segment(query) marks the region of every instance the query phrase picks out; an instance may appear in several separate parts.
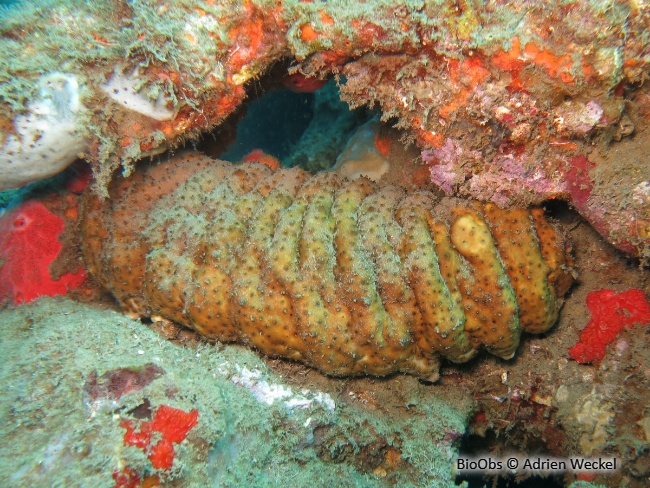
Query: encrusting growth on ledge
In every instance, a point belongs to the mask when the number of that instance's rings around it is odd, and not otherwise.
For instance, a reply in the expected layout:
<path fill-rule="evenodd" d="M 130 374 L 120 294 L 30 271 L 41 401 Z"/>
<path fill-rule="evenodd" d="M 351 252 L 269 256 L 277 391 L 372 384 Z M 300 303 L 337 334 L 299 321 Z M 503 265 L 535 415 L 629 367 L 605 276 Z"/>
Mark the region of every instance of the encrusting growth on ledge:
<path fill-rule="evenodd" d="M 84 200 L 81 226 L 84 254 L 89 271 L 131 312 L 143 316 L 161 316 L 190 327 L 212 340 L 246 343 L 269 355 L 298 360 L 331 375 L 385 375 L 399 370 L 435 380 L 441 356 L 457 363 L 472 358 L 480 347 L 504 359 L 514 356 L 522 332 L 541 333 L 552 327 L 572 278 L 564 237 L 544 218 L 542 210 L 500 209 L 492 204 L 465 203 L 447 198 L 438 203 L 428 191 L 408 194 L 393 185 L 380 188 L 365 178 L 347 182 L 332 172 L 313 175 L 298 169 L 271 170 L 260 164 L 233 165 L 194 153 L 186 153 L 111 183 L 108 200 L 88 192 Z"/>

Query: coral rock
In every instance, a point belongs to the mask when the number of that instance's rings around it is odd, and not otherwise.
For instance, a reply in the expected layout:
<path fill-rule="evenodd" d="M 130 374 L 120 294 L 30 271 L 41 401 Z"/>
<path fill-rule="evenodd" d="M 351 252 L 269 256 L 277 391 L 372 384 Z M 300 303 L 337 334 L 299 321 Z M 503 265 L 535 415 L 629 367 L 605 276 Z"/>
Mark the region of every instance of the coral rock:
<path fill-rule="evenodd" d="M 223 124 L 258 86 L 256 80 L 280 66 L 289 66 L 281 79 L 295 90 L 312 91 L 333 75 L 340 83 L 341 97 L 353 107 L 376 107 L 422 147 L 425 160 L 452 140 L 459 156 L 457 162 L 431 161 L 433 182 L 458 196 L 524 207 L 554 198 L 568 200 L 611 244 L 628 253 L 650 260 L 650 207 L 633 196 L 636 188 L 650 181 L 647 149 L 637 150 L 650 126 L 647 109 L 650 38 L 647 34 L 650 17 L 649 2 L 601 2 L 581 0 L 565 4 L 540 0 L 471 2 L 441 1 L 398 2 L 383 0 L 356 2 L 342 9 L 337 2 L 257 0 L 168 0 L 135 2 L 18 2 L 0 16 L 0 49 L 6 62 L 0 65 L 0 188 L 10 188 L 59 172 L 81 154 L 92 162 L 98 185 L 103 188 L 119 165 L 128 173 L 138 159 L 165 151 Z M 571 158 L 587 154 L 595 167 L 586 175 L 595 185 L 584 206 L 563 183 L 572 169 Z"/>
<path fill-rule="evenodd" d="M 372 374 L 382 375 L 401 370 L 434 379 L 441 356 L 456 362 L 467 361 L 481 347 L 505 359 L 514 356 L 522 332 L 542 333 L 552 327 L 571 279 L 563 238 L 538 210 L 502 210 L 491 204 L 465 203 L 446 199 L 438 204 L 429 192 L 406 193 L 393 185 L 380 188 L 364 177 L 349 182 L 330 172 L 312 176 L 298 169 L 272 171 L 264 165 L 245 163 L 237 166 L 188 153 L 112 184 L 107 201 L 91 194 L 85 196 L 82 223 L 84 254 L 90 270 L 132 313 L 143 315 L 160 315 L 190 327 L 212 340 L 245 342 L 267 354 L 298 360 L 334 375 Z"/>

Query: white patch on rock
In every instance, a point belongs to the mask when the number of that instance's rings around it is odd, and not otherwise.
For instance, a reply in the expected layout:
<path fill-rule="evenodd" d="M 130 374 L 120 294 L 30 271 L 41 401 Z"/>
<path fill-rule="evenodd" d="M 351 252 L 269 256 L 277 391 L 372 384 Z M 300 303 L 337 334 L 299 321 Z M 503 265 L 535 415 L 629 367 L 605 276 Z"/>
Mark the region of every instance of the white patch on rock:
<path fill-rule="evenodd" d="M 633 189 L 632 193 L 632 197 L 634 201 L 640 205 L 645 206 L 650 206 L 650 181 L 642 181 Z"/>
<path fill-rule="evenodd" d="M 574 407 L 576 420 L 581 425 L 583 434 L 578 442 L 583 453 L 587 455 L 600 450 L 606 445 L 608 438 L 608 427 L 614 415 L 612 411 L 612 404 L 594 388 L 591 393 L 580 399 Z"/>
<path fill-rule="evenodd" d="M 14 132 L 0 135 L 0 139 L 5 141 L 0 150 L 0 191 L 21 187 L 31 182 L 53 176 L 66 168 L 86 150 L 87 142 L 81 127 L 81 119 L 85 109 L 80 100 L 80 86 L 75 75 L 54 72 L 43 76 L 39 81 L 39 97 L 27 104 L 26 113 L 16 116 L 13 122 Z"/>
<path fill-rule="evenodd" d="M 319 405 L 333 412 L 336 406 L 334 401 L 329 394 L 321 392 L 314 392 L 304 389 L 298 394 L 294 394 L 291 389 L 283 385 L 270 383 L 263 379 L 260 371 L 252 370 L 235 364 L 236 373 L 230 378 L 233 383 L 248 389 L 259 402 L 271 405 L 278 401 L 283 401 L 286 407 L 292 410 L 297 408 L 304 409 Z"/>
<path fill-rule="evenodd" d="M 170 120 L 174 118 L 178 108 L 168 109 L 168 102 L 160 92 L 155 100 L 150 99 L 142 90 L 143 81 L 137 69 L 127 76 L 116 70 L 107 83 L 100 85 L 100 88 L 115 102 L 129 109 L 156 120 L 161 121 Z"/>

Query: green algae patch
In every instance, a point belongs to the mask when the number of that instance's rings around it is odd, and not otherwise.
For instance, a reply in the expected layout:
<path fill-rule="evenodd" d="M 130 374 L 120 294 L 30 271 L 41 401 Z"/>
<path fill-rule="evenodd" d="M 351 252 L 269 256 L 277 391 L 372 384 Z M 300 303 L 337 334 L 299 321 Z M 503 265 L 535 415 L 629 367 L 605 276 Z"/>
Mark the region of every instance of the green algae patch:
<path fill-rule="evenodd" d="M 388 482 L 408 486 L 455 486 L 453 469 L 458 437 L 464 432 L 471 402 L 461 395 L 451 396 L 412 378 L 401 377 L 376 383 L 378 391 L 360 394 L 364 379 L 344 382 L 309 373 L 322 380 L 301 385 L 299 379 L 280 377 L 254 352 L 238 347 L 201 344 L 193 348 L 179 346 L 167 341 L 145 325 L 110 310 L 103 310 L 64 299 L 45 298 L 18 308 L 10 308 L 0 313 L 3 332 L 0 342 L 0 382 L 4 388 L 0 406 L 0 486 L 115 486 L 117 478 L 142 481 L 154 479 L 189 486 L 277 486 L 285 481 L 297 486 L 315 485 L 338 486 L 343 479 L 349 486 L 384 486 Z M 160 429 L 164 411 L 195 418 L 181 434 L 169 426 Z M 165 466 L 156 455 L 164 438 L 173 439 L 170 466 Z M 369 395 L 376 399 L 391 398 L 382 405 L 368 401 Z M 153 426 L 153 433 L 146 437 L 147 425 Z"/>

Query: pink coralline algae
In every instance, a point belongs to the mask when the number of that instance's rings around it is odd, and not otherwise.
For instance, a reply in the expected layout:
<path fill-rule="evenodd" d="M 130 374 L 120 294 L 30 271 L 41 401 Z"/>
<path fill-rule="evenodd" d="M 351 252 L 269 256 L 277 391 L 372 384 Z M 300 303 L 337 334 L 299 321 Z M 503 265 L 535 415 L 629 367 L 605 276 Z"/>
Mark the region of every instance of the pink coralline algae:
<path fill-rule="evenodd" d="M 619 293 L 612 290 L 603 289 L 589 293 L 585 302 L 591 313 L 591 318 L 586 327 L 581 331 L 579 342 L 569 350 L 570 357 L 580 363 L 590 363 L 596 361 L 600 361 L 605 357 L 607 346 L 612 343 L 623 329 L 632 327 L 636 325 L 650 325 L 650 307 L 642 290 L 632 289 Z"/>
<path fill-rule="evenodd" d="M 96 408 L 106 402 L 116 402 L 124 395 L 128 393 L 141 390 L 159 377 L 165 374 L 164 370 L 158 366 L 150 363 L 144 366 L 136 368 L 120 368 L 108 371 L 98 377 L 97 372 L 93 371 L 89 376 L 83 388 L 83 400 L 85 404 L 91 408 Z"/>
<path fill-rule="evenodd" d="M 585 104 L 576 101 L 570 102 L 566 102 L 555 111 L 555 116 L 553 121 L 558 134 L 569 137 L 576 136 L 583 137 L 593 130 L 602 118 L 604 114 L 603 108 L 593 100 Z"/>
<path fill-rule="evenodd" d="M 462 161 L 478 161 L 482 157 L 478 151 L 466 151 L 459 142 L 448 139 L 441 148 L 423 151 L 422 156 L 424 161 L 429 164 L 432 181 L 450 195 L 456 194 L 463 184 L 468 197 L 491 201 L 502 207 L 518 204 L 517 196 L 524 191 L 550 198 L 565 191 L 562 183 L 549 179 L 539 167 L 529 165 L 525 154 L 517 147 L 505 147 L 494 158 L 492 166 L 477 174 L 473 174 L 472 168 L 468 165 L 464 171 Z"/>
<path fill-rule="evenodd" d="M 40 296 L 53 296 L 66 293 L 71 289 L 78 288 L 85 279 L 85 271 L 81 266 L 76 273 L 65 273 L 58 279 L 53 278 L 50 271 L 50 266 L 62 250 L 63 244 L 56 239 L 64 231 L 64 220 L 53 213 L 42 203 L 36 200 L 29 200 L 0 217 L 0 301 L 10 300 L 14 304 L 30 302 Z"/>
<path fill-rule="evenodd" d="M 433 148 L 422 152 L 422 157 L 425 162 L 430 164 L 431 179 L 435 183 L 444 191 L 448 194 L 452 194 L 454 190 L 464 179 L 461 174 L 458 173 L 455 168 L 463 154 L 463 149 L 459 141 L 448 138 L 440 148 Z M 478 154 L 472 154 L 476 157 L 481 156 Z"/>

